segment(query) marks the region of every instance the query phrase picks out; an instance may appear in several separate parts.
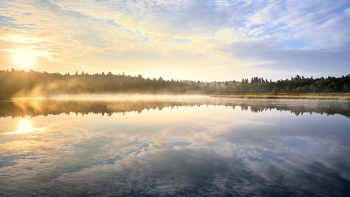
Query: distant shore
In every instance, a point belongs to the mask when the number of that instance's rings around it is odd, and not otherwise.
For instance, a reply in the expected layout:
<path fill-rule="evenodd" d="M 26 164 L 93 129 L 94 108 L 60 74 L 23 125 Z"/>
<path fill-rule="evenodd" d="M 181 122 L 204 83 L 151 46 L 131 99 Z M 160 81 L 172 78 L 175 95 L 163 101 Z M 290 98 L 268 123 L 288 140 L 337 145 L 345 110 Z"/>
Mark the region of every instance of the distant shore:
<path fill-rule="evenodd" d="M 277 95 L 271 94 L 245 94 L 225 95 L 210 95 L 210 97 L 225 98 L 238 98 L 257 99 L 310 99 L 329 100 L 350 100 L 350 94 L 348 93 L 342 94 L 344 93 L 333 93 L 325 94 L 311 93 L 295 95 L 287 94 L 282 94 L 278 94 Z"/>

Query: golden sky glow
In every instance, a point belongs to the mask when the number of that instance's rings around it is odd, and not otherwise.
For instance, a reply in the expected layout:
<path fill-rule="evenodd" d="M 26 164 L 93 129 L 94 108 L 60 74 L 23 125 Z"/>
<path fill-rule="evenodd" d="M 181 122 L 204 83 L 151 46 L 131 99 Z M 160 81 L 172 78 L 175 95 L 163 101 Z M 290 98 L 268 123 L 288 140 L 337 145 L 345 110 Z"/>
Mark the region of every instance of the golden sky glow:
<path fill-rule="evenodd" d="M 350 47 L 349 43 L 350 3 L 341 0 L 331 1 L 275 1 L 217 0 L 205 1 L 197 0 L 189 1 L 185 0 L 119 1 L 73 1 L 69 0 L 25 1 L 11 1 L 5 0 L 0 2 L 1 11 L 0 18 L 0 69 L 31 69 L 41 71 L 68 73 L 80 72 L 91 73 L 111 72 L 116 74 L 125 72 L 132 75 L 141 74 L 145 77 L 203 80 L 230 80 L 260 76 L 275 79 L 288 78 L 297 74 L 314 77 L 332 75 L 339 76 L 350 73 L 348 64 Z M 31 49 L 37 57 L 35 62 L 30 65 L 33 60 L 27 55 L 22 55 L 23 58 L 11 58 L 16 49 Z"/>
<path fill-rule="evenodd" d="M 12 52 L 12 57 L 15 64 L 21 68 L 29 68 L 35 64 L 35 55 L 33 51 L 26 49 L 17 49 Z"/>

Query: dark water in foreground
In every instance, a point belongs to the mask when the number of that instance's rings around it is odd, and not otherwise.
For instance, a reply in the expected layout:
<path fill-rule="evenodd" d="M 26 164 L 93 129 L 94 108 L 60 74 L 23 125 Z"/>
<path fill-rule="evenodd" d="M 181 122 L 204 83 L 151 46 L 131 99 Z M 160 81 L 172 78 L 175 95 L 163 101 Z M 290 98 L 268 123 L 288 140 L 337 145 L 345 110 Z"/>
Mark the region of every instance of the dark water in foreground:
<path fill-rule="evenodd" d="M 0 196 L 237 196 L 350 196 L 350 101 L 271 100 L 218 99 L 203 97 L 155 97 L 133 98 L 123 97 L 121 99 L 97 100 L 80 100 L 76 98 L 69 100 L 34 100 L 0 101 Z"/>

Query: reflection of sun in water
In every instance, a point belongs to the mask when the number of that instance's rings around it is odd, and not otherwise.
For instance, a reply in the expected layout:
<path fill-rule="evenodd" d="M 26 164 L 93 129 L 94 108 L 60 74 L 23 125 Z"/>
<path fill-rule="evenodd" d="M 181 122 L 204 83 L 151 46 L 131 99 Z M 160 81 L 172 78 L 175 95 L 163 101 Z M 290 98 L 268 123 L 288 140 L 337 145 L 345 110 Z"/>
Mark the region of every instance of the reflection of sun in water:
<path fill-rule="evenodd" d="M 35 53 L 33 51 L 26 49 L 17 49 L 12 52 L 12 57 L 15 64 L 23 68 L 27 68 L 32 66 L 33 65 L 34 65 L 36 57 Z"/>
<path fill-rule="evenodd" d="M 18 122 L 17 126 L 18 130 L 23 131 L 23 133 L 32 132 L 32 122 L 30 120 L 26 119 L 22 119 L 22 120 Z"/>
<path fill-rule="evenodd" d="M 35 128 L 32 128 L 32 122 L 30 120 L 26 119 L 24 119 L 20 120 L 17 124 L 17 128 L 18 130 L 6 133 L 7 134 L 11 134 L 9 135 L 16 134 L 24 134 L 31 133 L 31 132 L 39 130 L 40 129 Z"/>
<path fill-rule="evenodd" d="M 32 122 L 30 120 L 26 119 L 21 119 L 17 124 L 17 130 L 10 132 L 4 134 L 8 134 L 10 135 L 19 134 L 29 134 L 27 133 L 39 134 L 45 132 L 44 127 L 42 128 L 32 128 Z M 31 137 L 33 137 L 32 135 Z"/>

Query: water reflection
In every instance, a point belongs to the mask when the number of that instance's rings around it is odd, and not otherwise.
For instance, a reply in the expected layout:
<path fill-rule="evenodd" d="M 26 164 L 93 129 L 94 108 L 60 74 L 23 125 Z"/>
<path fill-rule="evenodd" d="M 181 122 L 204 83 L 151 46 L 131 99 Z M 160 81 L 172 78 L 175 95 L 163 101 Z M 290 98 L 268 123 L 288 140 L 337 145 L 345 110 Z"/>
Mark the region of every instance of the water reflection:
<path fill-rule="evenodd" d="M 253 112 L 262 112 L 266 110 L 290 111 L 296 115 L 301 115 L 304 113 L 315 113 L 331 115 L 338 114 L 348 117 L 350 117 L 350 101 L 306 100 L 265 100 L 243 99 L 222 99 L 203 97 L 189 97 L 173 99 L 166 97 L 162 97 L 158 98 L 156 97 L 152 99 L 143 100 L 141 99 L 125 100 L 102 100 L 104 99 L 93 100 L 83 99 L 85 100 L 71 99 L 40 99 L 22 100 L 0 101 L 0 117 L 24 117 L 28 116 L 33 117 L 38 116 L 57 115 L 63 113 L 68 114 L 72 113 L 86 115 L 91 114 L 101 114 L 110 116 L 115 113 L 121 113 L 136 112 L 140 113 L 145 110 L 148 111 L 152 109 L 162 110 L 164 108 L 172 108 L 188 106 L 192 107 L 205 106 L 223 106 L 235 108 L 235 107 L 239 107 L 243 110 L 249 110 Z"/>
<path fill-rule="evenodd" d="M 350 195 L 350 169 L 349 165 L 350 139 L 349 102 L 320 101 L 232 100 L 226 99 L 186 98 L 185 100 L 177 99 L 166 99 L 128 102 L 114 101 L 38 100 L 6 102 L 9 106 L 2 108 L 0 122 L 0 196 L 52 196 L 131 196 L 154 195 L 158 196 L 175 195 L 211 196 L 215 195 L 242 196 L 344 196 Z M 20 129 L 18 124 L 24 118 L 32 123 L 31 128 L 42 129 L 39 131 L 10 135 L 5 134 Z M 28 128 L 30 124 L 23 122 L 23 129 Z M 112 116 L 100 116 L 104 113 Z"/>
<path fill-rule="evenodd" d="M 30 120 L 26 119 L 21 119 L 17 124 L 17 129 L 19 129 L 11 132 L 4 133 L 10 135 L 23 134 L 27 134 L 31 133 L 35 131 L 36 132 L 43 130 L 43 128 L 32 128 L 32 122 Z"/>
<path fill-rule="evenodd" d="M 23 119 L 19 121 L 17 125 L 18 131 L 17 133 L 28 133 L 32 132 L 32 122 L 27 119 Z M 7 133 L 10 134 L 12 133 Z M 12 134 L 14 134 L 13 132 Z"/>

